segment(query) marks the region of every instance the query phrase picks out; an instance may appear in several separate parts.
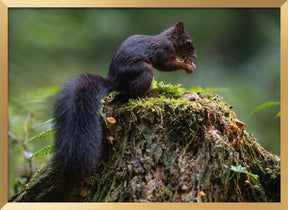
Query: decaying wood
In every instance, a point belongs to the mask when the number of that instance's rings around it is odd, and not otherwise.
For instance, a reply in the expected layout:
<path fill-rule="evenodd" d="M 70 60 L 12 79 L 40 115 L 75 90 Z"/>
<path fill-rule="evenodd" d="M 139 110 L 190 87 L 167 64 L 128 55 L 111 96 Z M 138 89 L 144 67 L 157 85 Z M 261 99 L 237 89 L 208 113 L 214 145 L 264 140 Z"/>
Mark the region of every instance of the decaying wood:
<path fill-rule="evenodd" d="M 131 100 L 127 103 L 121 103 L 114 98 L 115 93 L 109 95 L 105 100 L 103 111 L 107 117 L 112 117 L 116 119 L 116 124 L 105 124 L 103 119 L 104 137 L 103 161 L 95 169 L 94 176 L 80 180 L 69 181 L 58 174 L 49 164 L 38 172 L 31 180 L 27 188 L 13 196 L 9 201 L 74 201 L 119 202 L 255 202 L 263 202 L 280 201 L 280 161 L 279 157 L 269 153 L 260 146 L 252 135 L 245 132 L 246 125 L 238 120 L 235 114 L 220 96 L 204 93 L 187 93 L 158 84 L 150 92 L 146 98 Z M 238 166 L 239 164 L 249 172 L 260 177 L 256 180 L 249 174 L 231 171 L 231 166 Z M 114 138 L 107 141 L 108 135 Z"/>

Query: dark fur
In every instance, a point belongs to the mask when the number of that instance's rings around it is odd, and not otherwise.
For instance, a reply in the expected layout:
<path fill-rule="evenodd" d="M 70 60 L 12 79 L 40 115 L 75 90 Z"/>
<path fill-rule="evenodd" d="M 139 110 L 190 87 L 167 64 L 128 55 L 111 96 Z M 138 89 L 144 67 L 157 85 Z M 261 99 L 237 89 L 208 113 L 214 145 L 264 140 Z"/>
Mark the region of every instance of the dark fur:
<path fill-rule="evenodd" d="M 57 167 L 72 176 L 79 175 L 89 172 L 96 163 L 100 156 L 102 147 L 102 127 L 98 115 L 98 111 L 100 107 L 101 99 L 106 96 L 109 83 L 107 80 L 97 76 L 88 74 L 74 77 L 63 86 L 56 99 L 55 112 L 55 126 L 56 130 L 55 139 L 55 144 L 54 148 L 55 152 L 53 160 Z"/>
<path fill-rule="evenodd" d="M 139 35 L 132 36 L 123 42 L 114 55 L 111 62 L 107 79 L 89 74 L 76 76 L 66 83 L 57 96 L 55 108 L 56 129 L 54 154 L 53 161 L 56 167 L 68 175 L 74 176 L 89 174 L 97 163 L 100 157 L 102 148 L 102 131 L 98 112 L 101 101 L 108 93 L 115 90 L 121 92 L 129 98 L 143 97 L 150 87 L 153 77 L 153 67 L 162 71 L 175 71 L 181 69 L 189 70 L 189 65 L 185 63 L 177 61 L 175 57 L 195 57 L 195 48 L 191 36 L 184 29 L 184 24 L 180 21 L 174 26 L 155 36 Z M 191 45 L 184 44 L 186 40 L 190 40 Z"/>

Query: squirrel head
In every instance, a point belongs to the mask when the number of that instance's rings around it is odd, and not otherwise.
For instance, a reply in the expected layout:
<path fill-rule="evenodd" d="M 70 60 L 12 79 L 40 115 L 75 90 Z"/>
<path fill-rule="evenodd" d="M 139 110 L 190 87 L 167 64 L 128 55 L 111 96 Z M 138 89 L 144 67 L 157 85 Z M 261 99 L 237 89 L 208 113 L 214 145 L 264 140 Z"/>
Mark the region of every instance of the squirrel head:
<path fill-rule="evenodd" d="M 178 21 L 174 27 L 173 38 L 172 36 L 174 46 L 176 51 L 177 56 L 183 58 L 183 59 L 188 58 L 195 58 L 196 56 L 196 52 L 194 43 L 190 34 L 185 30 L 183 21 Z"/>

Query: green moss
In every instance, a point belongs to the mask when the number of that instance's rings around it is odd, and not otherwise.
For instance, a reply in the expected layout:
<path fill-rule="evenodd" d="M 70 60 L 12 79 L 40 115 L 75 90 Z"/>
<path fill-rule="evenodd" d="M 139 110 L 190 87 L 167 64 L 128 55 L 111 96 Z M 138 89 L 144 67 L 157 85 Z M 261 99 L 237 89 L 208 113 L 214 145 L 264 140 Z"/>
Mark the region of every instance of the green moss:
<path fill-rule="evenodd" d="M 159 94 L 164 96 L 168 98 L 178 98 L 182 96 L 182 93 L 186 90 L 182 88 L 181 87 L 180 89 L 181 85 L 177 85 L 165 84 L 162 82 L 158 82 L 153 79 L 151 87 L 148 92 L 148 94 L 155 92 L 158 92 Z"/>

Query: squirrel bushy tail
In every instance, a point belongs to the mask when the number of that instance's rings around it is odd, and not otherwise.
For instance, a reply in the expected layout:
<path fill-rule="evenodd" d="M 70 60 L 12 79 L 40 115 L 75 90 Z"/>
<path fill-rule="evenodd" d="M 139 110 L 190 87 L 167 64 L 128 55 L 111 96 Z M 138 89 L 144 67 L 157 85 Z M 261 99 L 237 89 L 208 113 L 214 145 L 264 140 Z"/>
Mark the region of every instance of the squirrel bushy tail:
<path fill-rule="evenodd" d="M 90 74 L 81 75 L 75 76 L 63 86 L 56 98 L 55 109 L 55 126 L 56 130 L 53 162 L 55 166 L 69 177 L 73 177 L 81 175 L 86 175 L 90 173 L 100 157 L 102 146 L 102 127 L 98 112 L 101 105 L 101 99 L 105 97 L 108 93 L 109 81 L 101 77 Z"/>

